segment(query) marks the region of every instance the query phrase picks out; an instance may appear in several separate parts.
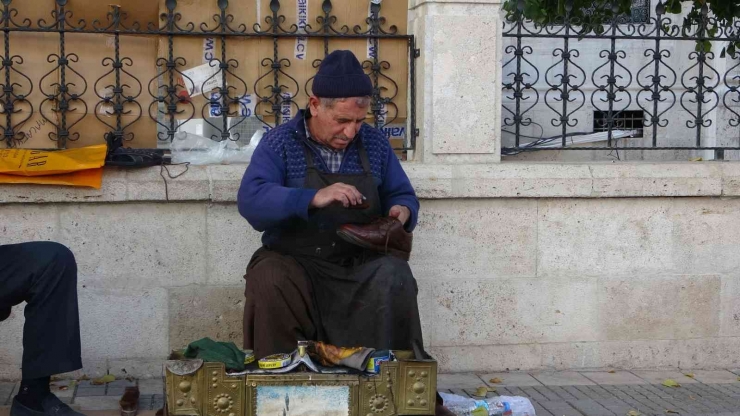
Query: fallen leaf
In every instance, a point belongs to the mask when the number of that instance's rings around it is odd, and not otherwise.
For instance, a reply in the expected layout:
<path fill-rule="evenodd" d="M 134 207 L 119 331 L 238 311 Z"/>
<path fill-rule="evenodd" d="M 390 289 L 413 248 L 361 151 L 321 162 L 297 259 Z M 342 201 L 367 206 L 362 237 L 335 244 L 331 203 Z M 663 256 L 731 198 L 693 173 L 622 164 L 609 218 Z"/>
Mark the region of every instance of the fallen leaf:
<path fill-rule="evenodd" d="M 608 373 L 613 374 L 617 372 L 614 370 L 609 370 Z"/>
<path fill-rule="evenodd" d="M 739 378 L 738 376 L 737 381 L 740 381 L 740 377 Z"/>
<path fill-rule="evenodd" d="M 493 393 L 497 392 L 497 389 L 494 387 L 488 387 L 488 392 L 493 392 Z"/>
<path fill-rule="evenodd" d="M 111 375 L 112 374 L 108 374 L 100 378 L 94 379 L 91 383 L 91 384 L 96 385 L 100 385 L 108 383 L 115 381 L 115 376 Z"/>
<path fill-rule="evenodd" d="M 664 413 L 671 414 L 679 414 L 679 412 L 677 411 L 672 410 L 668 409 L 664 411 L 666 412 Z"/>
<path fill-rule="evenodd" d="M 696 158 L 691 158 L 690 161 L 693 162 L 703 161 L 703 158 L 702 157 L 698 157 Z"/>
<path fill-rule="evenodd" d="M 692 400 L 696 400 L 696 398 L 694 396 L 690 395 L 689 394 L 689 399 Z"/>
<path fill-rule="evenodd" d="M 641 416 L 641 413 L 635 410 L 632 410 L 627 413 L 627 416 Z"/>
<path fill-rule="evenodd" d="M 692 373 L 688 373 L 686 374 L 685 375 L 685 376 L 690 378 L 694 378 L 696 376 Z"/>
<path fill-rule="evenodd" d="M 496 384 L 504 382 L 503 381 L 503 380 L 497 377 L 490 379 L 489 382 L 492 383 Z"/>
<path fill-rule="evenodd" d="M 668 387 L 681 387 L 681 385 L 674 380 L 670 379 L 667 379 L 663 381 L 662 385 Z"/>
<path fill-rule="evenodd" d="M 488 392 L 488 388 L 486 387 L 481 387 L 477 388 L 474 394 L 475 396 L 482 397 L 486 397 L 486 396 Z"/>
<path fill-rule="evenodd" d="M 59 389 L 61 391 L 65 391 L 69 389 L 69 387 L 67 386 L 60 386 Z"/>

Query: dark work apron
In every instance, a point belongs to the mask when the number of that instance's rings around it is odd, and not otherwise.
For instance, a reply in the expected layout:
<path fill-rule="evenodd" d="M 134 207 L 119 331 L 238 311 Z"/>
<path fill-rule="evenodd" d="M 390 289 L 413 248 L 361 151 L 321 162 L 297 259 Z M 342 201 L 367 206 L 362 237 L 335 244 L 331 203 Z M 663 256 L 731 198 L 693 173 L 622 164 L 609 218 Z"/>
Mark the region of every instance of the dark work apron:
<path fill-rule="evenodd" d="M 312 297 L 321 322 L 316 323 L 319 340 L 338 346 L 362 346 L 383 349 L 411 349 L 412 341 L 416 340 L 421 345 L 422 339 L 417 302 L 417 286 L 407 262 L 397 258 L 374 253 L 342 240 L 336 232 L 340 225 L 349 223 L 365 224 L 382 215 L 380 197 L 361 138 L 357 137 L 352 144 L 357 146 L 363 170 L 362 174 L 325 173 L 315 168 L 314 153 L 304 141 L 303 146 L 307 167 L 304 188 L 320 189 L 339 182 L 353 186 L 365 197 L 369 207 L 365 209 L 348 209 L 337 203 L 324 208 L 310 210 L 308 221 L 297 221 L 281 234 L 279 241 L 269 248 L 295 258 L 305 269 L 313 290 Z"/>

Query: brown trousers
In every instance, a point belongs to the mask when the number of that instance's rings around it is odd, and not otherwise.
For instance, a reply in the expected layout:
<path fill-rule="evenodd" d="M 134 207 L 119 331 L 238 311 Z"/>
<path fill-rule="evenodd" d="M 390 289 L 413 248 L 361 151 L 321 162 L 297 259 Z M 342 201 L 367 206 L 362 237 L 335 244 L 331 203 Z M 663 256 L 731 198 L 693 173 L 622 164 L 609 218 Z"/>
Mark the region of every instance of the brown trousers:
<path fill-rule="evenodd" d="M 300 263 L 295 258 L 262 248 L 255 253 L 247 269 L 246 278 L 244 321 L 244 348 L 253 349 L 257 358 L 276 353 L 288 353 L 295 350 L 297 340 L 316 340 L 347 347 L 361 346 L 382 349 L 411 349 L 411 342 L 416 339 L 421 347 L 422 337 L 417 302 L 418 288 L 408 265 L 405 261 L 389 256 L 372 256 L 348 268 L 330 265 L 318 266 L 312 261 Z"/>
<path fill-rule="evenodd" d="M 302 266 L 292 258 L 275 252 L 261 249 L 254 256 L 247 269 L 246 280 L 244 318 L 243 324 L 244 334 L 244 348 L 254 350 L 257 359 L 275 353 L 288 353 L 296 349 L 297 340 L 317 340 L 318 334 L 314 322 L 319 322 L 312 298 L 310 283 Z"/>

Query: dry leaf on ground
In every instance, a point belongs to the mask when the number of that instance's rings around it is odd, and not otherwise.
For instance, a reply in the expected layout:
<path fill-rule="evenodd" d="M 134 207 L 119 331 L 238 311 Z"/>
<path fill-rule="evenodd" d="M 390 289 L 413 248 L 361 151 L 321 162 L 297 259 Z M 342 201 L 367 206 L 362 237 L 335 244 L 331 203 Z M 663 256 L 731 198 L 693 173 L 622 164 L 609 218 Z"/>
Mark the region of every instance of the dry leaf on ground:
<path fill-rule="evenodd" d="M 115 376 L 111 375 L 112 374 L 108 374 L 100 378 L 94 379 L 91 383 L 91 384 L 96 385 L 100 385 L 108 383 L 115 381 Z"/>
<path fill-rule="evenodd" d="M 504 382 L 503 381 L 503 380 L 497 377 L 490 379 L 489 382 L 492 383 L 496 384 Z"/>
<path fill-rule="evenodd" d="M 632 410 L 627 413 L 627 416 L 641 416 L 641 413 L 635 410 Z"/>
<path fill-rule="evenodd" d="M 482 397 L 486 397 L 486 396 L 488 392 L 488 388 L 486 387 L 481 387 L 477 388 L 474 394 L 475 396 Z"/>
<path fill-rule="evenodd" d="M 674 380 L 670 379 L 667 379 L 663 381 L 662 385 L 668 387 L 672 387 L 676 388 L 677 387 L 681 387 L 681 385 Z"/>
<path fill-rule="evenodd" d="M 690 378 L 694 378 L 696 376 L 692 373 L 688 373 L 686 374 L 685 375 L 685 376 Z"/>

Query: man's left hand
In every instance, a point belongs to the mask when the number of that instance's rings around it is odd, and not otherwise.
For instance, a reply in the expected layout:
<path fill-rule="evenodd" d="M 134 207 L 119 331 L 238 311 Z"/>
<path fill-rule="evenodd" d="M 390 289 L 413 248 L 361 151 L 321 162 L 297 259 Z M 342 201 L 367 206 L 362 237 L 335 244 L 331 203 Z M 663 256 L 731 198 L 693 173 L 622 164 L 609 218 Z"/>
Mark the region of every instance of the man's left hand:
<path fill-rule="evenodd" d="M 396 205 L 391 208 L 389 212 L 389 216 L 398 219 L 401 223 L 405 225 L 409 219 L 411 215 L 409 208 L 400 205 Z"/>

